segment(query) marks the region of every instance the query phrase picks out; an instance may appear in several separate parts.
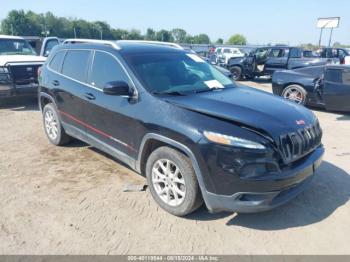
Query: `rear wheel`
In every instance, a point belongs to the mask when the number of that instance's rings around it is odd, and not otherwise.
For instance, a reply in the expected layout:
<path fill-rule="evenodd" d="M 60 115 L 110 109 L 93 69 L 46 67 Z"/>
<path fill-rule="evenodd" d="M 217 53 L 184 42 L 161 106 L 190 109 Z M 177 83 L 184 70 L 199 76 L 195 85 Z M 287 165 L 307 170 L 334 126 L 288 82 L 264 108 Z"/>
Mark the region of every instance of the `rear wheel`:
<path fill-rule="evenodd" d="M 282 93 L 282 97 L 283 97 L 288 100 L 294 102 L 298 104 L 305 105 L 306 103 L 307 92 L 306 91 L 303 87 L 299 85 L 293 84 L 294 85 L 290 85 L 285 88 Z"/>
<path fill-rule="evenodd" d="M 184 216 L 194 211 L 201 206 L 203 202 L 194 170 L 188 157 L 173 149 L 168 147 L 161 147 L 152 152 L 148 159 L 146 166 L 146 172 L 147 180 L 152 197 L 154 198 L 158 205 L 171 214 L 178 216 Z"/>
<path fill-rule="evenodd" d="M 53 104 L 50 103 L 46 105 L 45 106 L 43 110 L 43 120 L 45 132 L 48 138 L 51 143 L 58 146 L 66 144 L 71 141 L 71 137 L 66 134 L 62 126 L 59 118 L 56 109 Z"/>
<path fill-rule="evenodd" d="M 242 71 L 241 67 L 237 66 L 234 66 L 230 68 L 231 75 L 232 79 L 236 81 L 241 80 L 242 76 Z"/>

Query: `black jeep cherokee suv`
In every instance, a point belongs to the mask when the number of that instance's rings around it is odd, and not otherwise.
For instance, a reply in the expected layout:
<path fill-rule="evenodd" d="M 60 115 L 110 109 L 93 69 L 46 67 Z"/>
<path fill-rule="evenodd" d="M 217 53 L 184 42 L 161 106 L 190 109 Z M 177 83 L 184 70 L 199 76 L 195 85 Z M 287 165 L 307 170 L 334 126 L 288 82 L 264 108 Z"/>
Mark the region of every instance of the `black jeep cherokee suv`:
<path fill-rule="evenodd" d="M 55 48 L 41 70 L 39 98 L 46 134 L 52 144 L 61 145 L 68 143 L 72 137 L 82 140 L 124 162 L 139 173 L 146 175 L 150 191 L 156 202 L 165 210 L 175 215 L 182 216 L 194 211 L 204 202 L 211 212 L 226 210 L 241 212 L 253 212 L 266 210 L 281 205 L 301 192 L 310 182 L 316 169 L 320 164 L 324 151 L 321 141 L 322 131 L 314 114 L 306 108 L 273 95 L 247 87 L 239 86 L 199 57 L 172 44 L 130 41 L 106 42 L 66 43 Z"/>

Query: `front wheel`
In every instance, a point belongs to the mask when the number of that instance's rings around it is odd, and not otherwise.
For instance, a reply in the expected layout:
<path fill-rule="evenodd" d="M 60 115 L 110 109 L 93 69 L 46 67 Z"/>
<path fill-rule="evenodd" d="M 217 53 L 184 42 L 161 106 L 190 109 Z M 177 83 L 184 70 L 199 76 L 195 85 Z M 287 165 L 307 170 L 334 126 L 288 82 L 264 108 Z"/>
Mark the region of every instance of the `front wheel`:
<path fill-rule="evenodd" d="M 200 207 L 203 202 L 194 170 L 188 157 L 176 150 L 168 147 L 160 147 L 150 154 L 146 164 L 146 173 L 148 185 L 152 196 L 159 206 L 171 214 L 178 216 L 184 216 L 194 211 Z"/>
<path fill-rule="evenodd" d="M 283 90 L 282 95 L 282 97 L 288 100 L 296 103 L 301 105 L 305 105 L 306 103 L 307 92 L 302 86 L 294 84 L 288 86 Z"/>
<path fill-rule="evenodd" d="M 230 68 L 231 76 L 233 80 L 237 81 L 242 79 L 242 71 L 241 67 L 237 66 L 234 66 Z"/>

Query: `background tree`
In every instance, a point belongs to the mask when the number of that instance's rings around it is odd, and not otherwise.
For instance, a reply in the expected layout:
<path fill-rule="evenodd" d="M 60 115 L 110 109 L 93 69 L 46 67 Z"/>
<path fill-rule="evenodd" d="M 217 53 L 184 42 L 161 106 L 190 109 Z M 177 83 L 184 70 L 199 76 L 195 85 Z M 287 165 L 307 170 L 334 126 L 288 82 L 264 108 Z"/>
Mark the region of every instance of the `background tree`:
<path fill-rule="evenodd" d="M 222 38 L 218 38 L 215 43 L 221 45 L 225 42 L 224 41 Z"/>
<path fill-rule="evenodd" d="M 163 29 L 161 30 L 156 33 L 156 39 L 157 41 L 168 42 L 173 42 L 174 40 L 172 35 L 170 31 L 168 31 Z"/>
<path fill-rule="evenodd" d="M 156 33 L 152 28 L 148 28 L 146 32 L 146 34 L 144 38 L 146 39 L 144 40 L 148 40 L 152 41 L 156 40 Z"/>
<path fill-rule="evenodd" d="M 183 29 L 179 28 L 176 28 L 171 31 L 173 38 L 176 43 L 184 43 L 186 39 L 187 32 Z"/>
<path fill-rule="evenodd" d="M 85 38 L 100 39 L 102 34 L 102 39 L 118 40 L 122 39 L 139 40 L 145 39 L 147 40 L 184 43 L 197 44 L 209 44 L 210 40 L 209 36 L 205 34 L 201 34 L 192 36 L 187 33 L 184 29 L 178 28 L 169 31 L 164 29 L 156 31 L 151 28 L 148 28 L 144 35 L 139 30 L 133 29 L 130 31 L 118 28 L 112 28 L 108 23 L 101 21 L 90 22 L 83 19 L 59 17 L 50 12 L 37 14 L 31 11 L 17 10 L 11 10 L 6 17 L 1 23 L 1 29 L 3 34 L 25 36 L 56 36 L 60 38 Z"/>
<path fill-rule="evenodd" d="M 243 35 L 239 34 L 234 34 L 236 35 L 231 36 L 228 41 L 227 44 L 234 45 L 245 45 L 247 44 L 247 40 Z"/>

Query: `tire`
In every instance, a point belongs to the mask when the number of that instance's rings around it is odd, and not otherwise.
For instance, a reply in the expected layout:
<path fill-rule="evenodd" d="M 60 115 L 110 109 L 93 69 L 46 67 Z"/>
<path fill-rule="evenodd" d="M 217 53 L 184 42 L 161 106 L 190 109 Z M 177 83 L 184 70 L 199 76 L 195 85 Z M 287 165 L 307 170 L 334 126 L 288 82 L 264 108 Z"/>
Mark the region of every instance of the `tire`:
<path fill-rule="evenodd" d="M 301 86 L 296 84 L 292 84 L 284 88 L 281 95 L 284 98 L 288 100 L 296 103 L 302 105 L 306 105 L 307 91 Z"/>
<path fill-rule="evenodd" d="M 166 211 L 176 216 L 184 216 L 196 210 L 204 203 L 201 195 L 199 186 L 190 159 L 178 151 L 174 149 L 164 146 L 153 151 L 147 160 L 146 167 L 146 173 L 148 185 L 152 196 L 159 206 Z M 175 177 L 176 170 L 180 171 Z"/>
<path fill-rule="evenodd" d="M 66 144 L 70 142 L 71 141 L 71 137 L 66 134 L 59 119 L 57 111 L 55 107 L 52 103 L 48 104 L 44 106 L 42 117 L 43 115 L 43 123 L 45 132 L 47 137 L 51 143 L 57 146 L 61 146 Z"/>
<path fill-rule="evenodd" d="M 230 71 L 232 75 L 231 78 L 236 81 L 238 81 L 242 79 L 242 71 L 241 67 L 237 66 L 234 66 L 230 68 Z"/>

